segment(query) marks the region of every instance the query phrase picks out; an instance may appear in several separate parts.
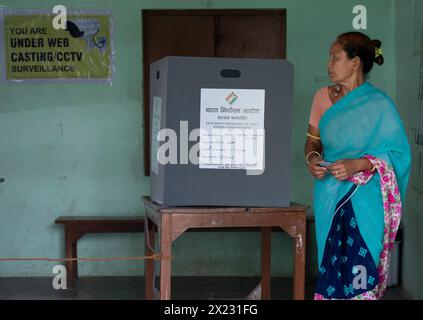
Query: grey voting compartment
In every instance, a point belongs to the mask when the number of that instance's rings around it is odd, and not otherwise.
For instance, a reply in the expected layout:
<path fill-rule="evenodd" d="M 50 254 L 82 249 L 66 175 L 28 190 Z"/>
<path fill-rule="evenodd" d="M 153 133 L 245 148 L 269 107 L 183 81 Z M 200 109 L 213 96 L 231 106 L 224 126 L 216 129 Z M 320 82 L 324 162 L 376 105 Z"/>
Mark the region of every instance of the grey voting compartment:
<path fill-rule="evenodd" d="M 276 59 L 243 59 L 184 57 L 165 57 L 151 64 L 150 71 L 151 184 L 151 196 L 154 201 L 167 206 L 241 206 L 264 207 L 286 207 L 290 205 L 291 163 L 293 72 L 293 66 L 289 61 Z M 197 139 L 189 141 L 190 136 Z"/>

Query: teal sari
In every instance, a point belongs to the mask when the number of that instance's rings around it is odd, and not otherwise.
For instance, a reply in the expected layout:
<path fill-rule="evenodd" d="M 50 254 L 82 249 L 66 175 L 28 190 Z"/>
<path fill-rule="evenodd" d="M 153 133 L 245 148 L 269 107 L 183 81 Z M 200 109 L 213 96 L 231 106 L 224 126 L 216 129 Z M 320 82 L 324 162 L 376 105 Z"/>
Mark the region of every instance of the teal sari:
<path fill-rule="evenodd" d="M 386 94 L 369 83 L 365 82 L 338 101 L 325 112 L 320 121 L 319 126 L 324 160 L 333 162 L 344 159 L 353 159 L 367 157 L 378 170 L 374 173 L 359 173 L 353 178 L 343 181 L 336 180 L 331 174 L 327 174 L 323 179 L 315 181 L 314 192 L 314 211 L 316 223 L 316 235 L 318 250 L 319 276 L 317 294 L 318 298 L 331 299 L 342 299 L 366 296 L 366 290 L 357 290 L 352 283 L 355 274 L 357 275 L 356 265 L 345 263 L 347 256 L 366 253 L 366 261 L 356 262 L 361 263 L 372 272 L 380 272 L 370 289 L 380 292 L 374 295 L 378 299 L 386 286 L 386 254 L 389 254 L 389 241 L 393 241 L 398 227 L 401 205 L 404 201 L 410 172 L 411 154 L 409 143 L 400 117 L 394 104 Z M 395 189 L 398 195 L 397 202 L 392 201 Z M 354 253 L 352 243 L 359 245 Z M 328 276 L 331 272 L 337 273 L 335 278 L 333 274 Z M 338 245 L 341 251 L 336 254 Z M 351 256 L 349 262 L 356 258 Z M 337 245 L 332 244 L 335 238 Z M 352 224 L 354 229 L 348 230 Z"/>

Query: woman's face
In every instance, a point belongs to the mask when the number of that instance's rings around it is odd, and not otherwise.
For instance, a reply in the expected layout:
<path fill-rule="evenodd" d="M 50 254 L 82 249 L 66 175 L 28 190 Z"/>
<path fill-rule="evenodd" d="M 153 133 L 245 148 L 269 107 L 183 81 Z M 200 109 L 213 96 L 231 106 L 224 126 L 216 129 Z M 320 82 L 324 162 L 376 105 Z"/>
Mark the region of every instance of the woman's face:
<path fill-rule="evenodd" d="M 349 59 L 346 52 L 343 50 L 341 45 L 337 43 L 333 43 L 330 49 L 328 65 L 328 71 L 331 82 L 336 83 L 340 83 L 344 82 L 349 79 L 353 75 L 353 71 L 354 61 Z"/>

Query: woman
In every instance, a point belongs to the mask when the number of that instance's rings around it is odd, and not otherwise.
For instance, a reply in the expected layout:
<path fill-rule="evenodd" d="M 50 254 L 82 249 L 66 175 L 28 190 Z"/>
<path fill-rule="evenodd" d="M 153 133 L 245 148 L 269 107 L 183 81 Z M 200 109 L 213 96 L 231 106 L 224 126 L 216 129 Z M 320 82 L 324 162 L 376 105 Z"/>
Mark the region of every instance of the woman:
<path fill-rule="evenodd" d="M 375 63 L 379 65 L 383 64 L 383 59 L 380 40 L 373 40 L 358 31 L 340 34 L 331 46 L 329 55 L 328 70 L 332 86 L 320 88 L 315 95 L 311 111 L 305 151 L 305 156 L 309 171 L 316 178 L 314 192 L 314 206 L 318 252 L 319 275 L 314 299 L 381 299 L 386 287 L 390 254 L 399 224 L 410 172 L 411 156 L 410 148 L 401 119 L 394 104 L 386 94 L 365 80 Z"/>

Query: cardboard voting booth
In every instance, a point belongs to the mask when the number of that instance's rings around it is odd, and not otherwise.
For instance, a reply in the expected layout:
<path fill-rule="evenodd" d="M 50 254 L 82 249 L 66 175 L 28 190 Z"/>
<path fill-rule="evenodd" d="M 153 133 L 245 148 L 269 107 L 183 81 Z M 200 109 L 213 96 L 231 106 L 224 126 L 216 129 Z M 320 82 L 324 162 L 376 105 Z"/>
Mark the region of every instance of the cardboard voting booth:
<path fill-rule="evenodd" d="M 151 196 L 154 201 L 169 206 L 238 206 L 285 207 L 290 205 L 292 115 L 293 75 L 293 66 L 289 61 L 276 59 L 242 59 L 183 57 L 166 57 L 151 64 L 150 73 L 151 178 Z"/>

